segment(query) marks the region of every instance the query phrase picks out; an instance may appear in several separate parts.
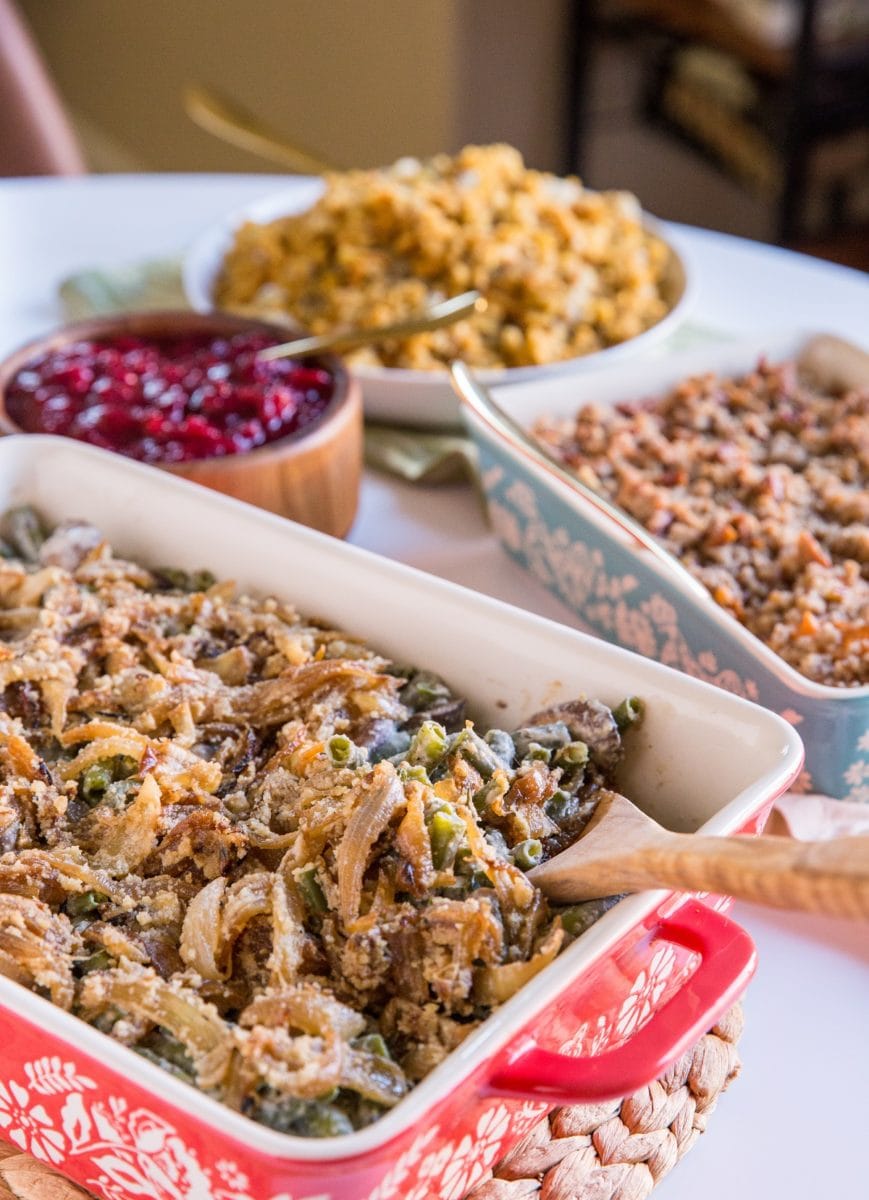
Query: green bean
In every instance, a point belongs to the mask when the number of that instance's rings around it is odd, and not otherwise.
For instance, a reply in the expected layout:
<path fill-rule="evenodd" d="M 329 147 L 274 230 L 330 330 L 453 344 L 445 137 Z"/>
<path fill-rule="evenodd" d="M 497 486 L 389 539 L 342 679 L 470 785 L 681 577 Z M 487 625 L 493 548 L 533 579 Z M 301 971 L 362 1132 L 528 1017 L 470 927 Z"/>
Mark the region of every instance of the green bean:
<path fill-rule="evenodd" d="M 513 737 L 517 757 L 521 760 L 528 756 L 529 749 L 533 746 L 546 747 L 552 750 L 565 745 L 572 739 L 567 726 L 564 722 L 558 721 L 549 724 L 529 726 L 524 727 L 514 732 Z"/>
<path fill-rule="evenodd" d="M 469 846 L 460 846 L 455 855 L 453 869 L 455 873 L 469 875 L 473 873 L 474 858 Z"/>
<path fill-rule="evenodd" d="M 484 739 L 504 767 L 508 769 L 512 766 L 516 756 L 516 751 L 513 739 L 510 734 L 503 730 L 497 729 L 491 729 L 485 734 Z"/>
<path fill-rule="evenodd" d="M 210 571 L 203 568 L 192 573 L 189 580 L 190 590 L 194 592 L 202 592 L 206 591 L 216 583 L 216 576 Z"/>
<path fill-rule="evenodd" d="M 569 907 L 560 911 L 562 926 L 567 934 L 574 938 L 579 936 L 592 925 L 621 899 L 621 896 L 612 896 L 596 900 L 590 900 Z"/>
<path fill-rule="evenodd" d="M 139 768 L 136 760 L 128 756 L 114 756 L 114 757 L 102 759 L 86 768 L 82 775 L 80 788 L 82 797 L 90 807 L 95 807 L 104 797 L 110 785 L 127 779 L 138 772 Z"/>
<path fill-rule="evenodd" d="M 384 1115 L 386 1108 L 374 1101 L 358 1096 L 355 1102 L 352 1112 L 353 1127 L 358 1130 L 371 1124 Z"/>
<path fill-rule="evenodd" d="M 175 590 L 191 593 L 205 591 L 216 583 L 216 578 L 212 572 L 202 569 L 191 572 L 176 567 L 165 566 L 156 568 L 155 573 L 159 585 Z"/>
<path fill-rule="evenodd" d="M 494 795 L 491 783 L 487 783 L 472 796 L 472 802 L 477 812 L 481 817 L 485 817 L 491 805 Z"/>
<path fill-rule="evenodd" d="M 637 697 L 625 697 L 613 711 L 613 716 L 620 731 L 622 731 L 641 721 L 644 714 L 645 706 L 644 701 Z"/>
<path fill-rule="evenodd" d="M 70 895 L 67 899 L 64 906 L 67 915 L 74 920 L 89 916 L 97 912 L 101 904 L 105 902 L 108 898 L 105 894 L 92 890 Z"/>
<path fill-rule="evenodd" d="M 436 870 L 442 870 L 452 861 L 466 830 L 465 824 L 450 806 L 445 806 L 434 813 L 427 822 L 431 846 L 433 864 Z"/>
<path fill-rule="evenodd" d="M 566 933 L 572 937 L 578 936 L 594 922 L 595 918 L 590 912 L 589 903 L 574 905 L 564 910 L 560 913 L 562 925 Z"/>
<path fill-rule="evenodd" d="M 510 851 L 503 833 L 499 829 L 493 828 L 489 828 L 484 831 L 484 838 L 495 851 L 499 858 L 508 859 Z"/>
<path fill-rule="evenodd" d="M 106 970 L 114 966 L 116 961 L 112 955 L 105 949 L 101 948 L 79 963 L 78 968 L 80 974 L 83 975 L 98 971 Z"/>
<path fill-rule="evenodd" d="M 133 1046 L 134 1051 L 141 1057 L 154 1064 L 175 1077 L 187 1083 L 195 1083 L 195 1076 L 192 1064 L 189 1070 L 185 1071 L 146 1047 L 140 1046 Z"/>
<path fill-rule="evenodd" d="M 503 764 L 493 749 L 471 728 L 465 728 L 455 736 L 450 746 L 451 753 L 458 753 L 472 766 L 479 772 L 483 779 L 489 779 L 497 769 L 503 769 Z"/>
<path fill-rule="evenodd" d="M 142 1042 L 135 1047 L 138 1052 L 181 1078 L 190 1079 L 195 1075 L 194 1067 L 183 1042 L 167 1031 L 158 1027 L 150 1032 Z"/>
<path fill-rule="evenodd" d="M 298 888 L 304 902 L 313 913 L 320 914 L 327 912 L 328 906 L 325 894 L 318 880 L 316 868 L 311 867 L 301 872 L 297 877 Z"/>
<path fill-rule="evenodd" d="M 491 779 L 480 788 L 472 797 L 472 801 L 476 810 L 481 817 L 487 817 L 496 801 L 505 795 L 509 788 L 509 781 L 503 771 L 501 774 Z"/>
<path fill-rule="evenodd" d="M 190 577 L 186 570 L 169 566 L 163 566 L 155 569 L 155 574 L 159 585 L 163 587 L 181 591 L 189 591 Z"/>
<path fill-rule="evenodd" d="M 527 871 L 538 865 L 543 857 L 543 848 L 541 842 L 537 839 L 527 839 L 514 846 L 512 852 L 515 865 L 521 869 Z"/>
<path fill-rule="evenodd" d="M 91 1019 L 89 1023 L 102 1032 L 110 1035 L 114 1026 L 123 1016 L 120 1010 L 112 1006 Z"/>
<path fill-rule="evenodd" d="M 318 1102 L 311 1102 L 306 1105 L 306 1109 L 298 1124 L 297 1132 L 305 1136 L 318 1137 L 340 1136 L 354 1131 L 354 1126 L 349 1116 L 341 1109 L 335 1105 Z"/>
<path fill-rule="evenodd" d="M 572 767 L 585 766 L 589 759 L 589 748 L 585 742 L 577 740 L 570 742 L 556 751 L 555 760 L 557 764 Z"/>
<path fill-rule="evenodd" d="M 492 888 L 492 881 L 487 872 L 483 870 L 477 870 L 471 875 L 470 882 L 470 890 L 473 891 L 483 888 Z"/>
<path fill-rule="evenodd" d="M 246 1103 L 243 1108 L 260 1123 L 283 1133 L 295 1132 L 307 1106 L 306 1102 L 292 1097 L 285 1096 L 269 1091 L 257 1097 L 249 1109 Z"/>
<path fill-rule="evenodd" d="M 112 772 L 109 764 L 110 760 L 101 760 L 87 767 L 81 776 L 80 791 L 85 802 L 90 807 L 95 807 L 102 799 L 112 781 Z"/>
<path fill-rule="evenodd" d="M 11 546 L 0 537 L 0 558 L 7 559 L 11 559 L 15 557 L 15 552 Z"/>
<path fill-rule="evenodd" d="M 348 1114 L 335 1104 L 325 1100 L 306 1101 L 268 1091 L 254 1102 L 253 1107 L 244 1109 L 260 1123 L 281 1132 L 316 1137 L 337 1136 L 353 1132 L 354 1126 Z M 338 1096 L 338 1092 L 331 1092 L 331 1096 Z"/>
<path fill-rule="evenodd" d="M 350 765 L 354 762 L 357 755 L 357 748 L 348 736 L 341 734 L 331 736 L 327 744 L 328 755 L 333 766 L 338 767 Z"/>
<path fill-rule="evenodd" d="M 562 789 L 557 789 L 545 803 L 545 812 L 555 823 L 561 823 L 570 817 L 577 804 L 576 798 Z"/>
<path fill-rule="evenodd" d="M 425 785 L 430 785 L 430 780 L 427 771 L 422 765 L 418 764 L 413 765 L 403 762 L 398 766 L 398 772 L 400 779 L 404 782 L 416 781 Z"/>
<path fill-rule="evenodd" d="M 415 724 L 424 719 L 436 721 L 449 730 L 461 729 L 464 718 L 464 700 L 453 696 L 448 686 L 437 676 L 429 672 L 405 668 L 391 667 L 391 673 L 398 676 L 405 675 L 408 681 L 401 687 L 399 694 L 402 703 L 416 715 Z"/>
<path fill-rule="evenodd" d="M 407 757 L 409 762 L 429 767 L 437 763 L 447 751 L 448 745 L 447 733 L 443 726 L 436 722 L 425 720 L 416 732 L 411 743 Z"/>
<path fill-rule="evenodd" d="M 356 1038 L 352 1043 L 355 1048 L 365 1051 L 378 1057 L 390 1060 L 392 1057 L 385 1041 L 381 1034 L 377 1033 L 373 1033 Z"/>
<path fill-rule="evenodd" d="M 522 762 L 536 761 L 540 761 L 544 763 L 549 763 L 552 755 L 552 749 L 539 743 L 530 742 L 522 757 Z"/>
<path fill-rule="evenodd" d="M 411 670 L 408 682 L 401 688 L 401 702 L 414 711 L 423 711 L 439 701 L 450 698 L 450 691 L 446 684 L 437 676 L 429 672 Z"/>
<path fill-rule="evenodd" d="M 0 534 L 22 560 L 29 562 L 37 562 L 39 555 L 39 551 L 46 537 L 46 532 L 36 511 L 30 506 L 20 506 L 7 511 L 0 522 Z"/>

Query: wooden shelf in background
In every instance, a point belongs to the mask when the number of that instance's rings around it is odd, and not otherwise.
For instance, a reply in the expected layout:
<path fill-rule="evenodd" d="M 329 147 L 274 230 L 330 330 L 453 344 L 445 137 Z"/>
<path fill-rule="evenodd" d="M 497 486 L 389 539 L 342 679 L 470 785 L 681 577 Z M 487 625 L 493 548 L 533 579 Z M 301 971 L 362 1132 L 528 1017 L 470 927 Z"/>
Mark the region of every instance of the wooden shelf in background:
<path fill-rule="evenodd" d="M 703 43 L 731 55 L 747 66 L 768 77 L 778 79 L 786 77 L 794 67 L 794 55 L 790 46 L 778 46 L 752 34 L 729 15 L 725 6 L 713 0 L 618 0 L 618 8 L 621 15 L 649 22 L 672 36 Z M 865 33 L 847 40 L 820 43 L 818 50 L 820 62 L 825 68 L 841 69 L 864 63 L 869 55 L 869 36 Z"/>
<path fill-rule="evenodd" d="M 791 70 L 792 56 L 790 49 L 775 46 L 750 34 L 731 18 L 723 7 L 712 0 L 619 0 L 619 9 L 626 15 L 653 22 L 672 35 L 705 43 L 731 55 L 763 74 L 777 78 L 784 76 Z"/>
<path fill-rule="evenodd" d="M 825 238 L 804 238 L 791 245 L 792 249 L 862 271 L 869 272 L 869 225 L 862 228 Z"/>

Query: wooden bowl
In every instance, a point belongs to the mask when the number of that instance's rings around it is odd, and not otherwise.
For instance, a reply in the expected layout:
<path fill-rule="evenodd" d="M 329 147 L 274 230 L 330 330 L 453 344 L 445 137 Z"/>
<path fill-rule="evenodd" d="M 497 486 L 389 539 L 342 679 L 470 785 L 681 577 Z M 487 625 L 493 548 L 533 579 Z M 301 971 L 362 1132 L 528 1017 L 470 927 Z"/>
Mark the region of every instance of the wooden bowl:
<path fill-rule="evenodd" d="M 289 435 L 248 452 L 157 467 L 340 538 L 348 533 L 356 512 L 362 464 L 362 406 L 360 386 L 337 357 L 325 355 L 317 359 L 335 376 L 335 392 L 324 413 L 314 422 Z M 99 317 L 68 325 L 21 347 L 0 363 L 0 434 L 24 434 L 5 409 L 7 390 L 12 380 L 26 364 L 75 341 L 130 335 L 140 337 L 212 333 L 216 335 L 258 331 L 284 339 L 291 335 L 285 327 L 217 312 L 208 314 L 162 311 Z"/>

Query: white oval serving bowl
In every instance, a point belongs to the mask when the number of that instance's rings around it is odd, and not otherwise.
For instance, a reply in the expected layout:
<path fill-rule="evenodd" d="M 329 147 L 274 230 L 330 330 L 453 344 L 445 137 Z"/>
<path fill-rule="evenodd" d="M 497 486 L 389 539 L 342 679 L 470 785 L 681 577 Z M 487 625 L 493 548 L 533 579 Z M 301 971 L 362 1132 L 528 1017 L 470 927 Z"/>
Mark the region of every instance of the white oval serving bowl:
<path fill-rule="evenodd" d="M 427 428 L 452 428 L 460 424 L 459 406 L 446 371 L 428 371 L 368 366 L 350 368 L 362 385 L 365 414 L 370 420 Z M 233 241 L 235 230 L 246 221 L 264 223 L 305 211 L 324 190 L 321 178 L 297 176 L 286 190 L 270 194 L 230 214 L 201 233 L 189 248 L 182 262 L 182 280 L 187 299 L 196 311 L 208 312 L 214 309 L 213 290 L 220 267 Z M 685 321 L 693 301 L 694 291 L 684 258 L 673 243 L 666 228 L 648 215 L 644 216 L 646 226 L 665 242 L 671 254 L 666 282 L 672 306 L 664 318 L 643 333 L 618 344 L 590 354 L 550 364 L 478 372 L 481 380 L 492 387 L 532 382 L 539 379 L 597 370 L 643 353 L 665 341 Z"/>

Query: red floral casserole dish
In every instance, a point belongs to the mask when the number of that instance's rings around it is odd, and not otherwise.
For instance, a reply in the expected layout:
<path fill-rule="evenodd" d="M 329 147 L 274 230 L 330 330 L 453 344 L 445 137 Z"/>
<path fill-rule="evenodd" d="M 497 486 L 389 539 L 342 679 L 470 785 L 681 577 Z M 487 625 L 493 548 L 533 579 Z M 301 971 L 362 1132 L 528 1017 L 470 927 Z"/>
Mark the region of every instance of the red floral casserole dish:
<path fill-rule="evenodd" d="M 755 964 L 751 939 L 725 915 L 726 901 L 655 892 L 624 899 L 473 1032 L 450 1056 L 377 1123 L 340 1137 L 302 1138 L 267 1129 L 230 1110 L 10 980 L 0 977 L 4 1053 L 0 1092 L 0 1136 L 109 1200 L 339 1200 L 459 1200 L 551 1106 L 620 1097 L 652 1081 L 705 1031 L 744 989 Z M 711 833 L 758 832 L 773 801 L 799 774 L 802 752 L 799 740 L 785 721 L 738 698 L 636 656 L 135 464 L 59 439 L 33 436 L 0 442 L 3 506 L 33 502 L 52 522 L 73 516 L 91 521 L 134 559 L 204 566 L 252 591 L 279 595 L 408 662 L 422 658 L 468 698 L 472 715 L 501 724 L 582 693 L 613 705 L 625 694 L 644 696 L 648 712 L 620 786 L 666 825 Z"/>

